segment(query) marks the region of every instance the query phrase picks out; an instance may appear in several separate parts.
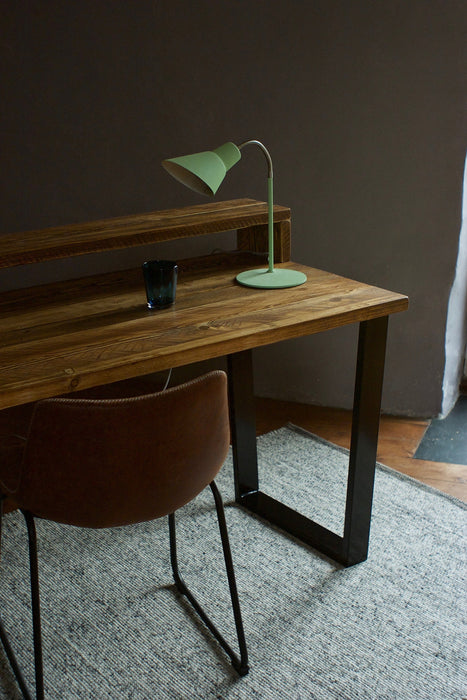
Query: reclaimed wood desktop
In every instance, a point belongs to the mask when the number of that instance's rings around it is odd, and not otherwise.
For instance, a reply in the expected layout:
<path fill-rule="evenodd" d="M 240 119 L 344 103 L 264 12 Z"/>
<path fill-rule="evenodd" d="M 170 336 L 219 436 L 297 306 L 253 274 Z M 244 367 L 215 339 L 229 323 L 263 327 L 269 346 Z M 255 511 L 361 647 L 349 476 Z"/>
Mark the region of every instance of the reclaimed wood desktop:
<path fill-rule="evenodd" d="M 281 290 L 257 290 L 238 285 L 234 276 L 246 266 L 258 266 L 257 259 L 242 253 L 230 255 L 214 255 L 181 263 L 176 303 L 165 310 L 151 311 L 146 308 L 144 285 L 140 269 L 117 272 L 4 293 L 0 302 L 0 409 L 4 409 L 44 398 L 227 355 L 228 365 L 236 501 L 346 566 L 357 563 L 367 558 L 388 315 L 407 309 L 407 297 L 291 262 L 278 263 L 307 273 L 308 280 L 303 286 Z M 253 385 L 252 349 L 354 323 L 360 324 L 347 498 L 343 536 L 337 535 L 261 492 L 258 483 Z M 217 230 L 229 230 L 243 222 L 243 230 L 239 230 L 239 242 L 264 250 L 266 218 L 257 213 L 264 203 L 244 204 L 249 200 L 211 205 L 210 213 L 222 204 L 233 210 L 231 218 L 218 216 Z M 57 237 L 51 235 L 48 246 L 31 254 L 34 261 L 75 254 L 64 239 L 58 252 Z M 287 256 L 290 228 L 288 209 L 278 208 L 277 236 L 282 237 L 279 259 Z M 0 237 L 0 259 L 5 267 L 22 259 L 9 239 L 3 250 Z M 198 216 L 200 207 L 184 209 L 185 226 Z M 258 209 L 248 222 L 239 210 L 244 206 Z M 131 243 L 125 235 L 125 245 L 141 245 L 141 241 Z"/>

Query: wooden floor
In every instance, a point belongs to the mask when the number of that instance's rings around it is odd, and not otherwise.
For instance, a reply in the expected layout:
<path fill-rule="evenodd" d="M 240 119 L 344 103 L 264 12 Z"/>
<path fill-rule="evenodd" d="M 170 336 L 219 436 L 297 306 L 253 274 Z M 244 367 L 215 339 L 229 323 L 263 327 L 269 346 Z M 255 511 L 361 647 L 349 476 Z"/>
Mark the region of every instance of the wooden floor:
<path fill-rule="evenodd" d="M 386 416 L 382 416 L 380 426 L 378 452 L 378 461 L 455 497 L 467 502 L 467 465 L 458 465 L 419 460 L 412 458 L 429 424 L 429 421 Z M 262 434 L 279 428 L 290 422 L 306 429 L 333 443 L 348 448 L 350 444 L 351 412 L 337 409 L 325 408 L 268 399 L 258 398 L 256 406 L 257 418 L 257 433 Z"/>

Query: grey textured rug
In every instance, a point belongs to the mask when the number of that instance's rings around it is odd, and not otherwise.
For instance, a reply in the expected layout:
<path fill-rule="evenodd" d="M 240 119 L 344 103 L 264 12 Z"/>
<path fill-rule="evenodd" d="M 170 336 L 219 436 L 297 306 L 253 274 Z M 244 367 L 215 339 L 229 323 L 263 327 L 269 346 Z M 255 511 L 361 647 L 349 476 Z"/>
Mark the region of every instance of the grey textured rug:
<path fill-rule="evenodd" d="M 109 531 L 86 531 L 43 523 L 38 524 L 41 571 L 47 698 L 61 700 L 157 700 L 162 699 L 288 700 L 309 699 L 428 700 L 460 699 L 466 695 L 465 562 L 466 510 L 460 503 L 381 466 L 377 472 L 369 560 L 346 570 L 231 505 L 226 509 L 251 660 L 251 674 L 239 680 L 227 660 L 173 589 L 168 558 L 167 520 Z M 339 530 L 347 465 L 346 452 L 290 427 L 259 438 L 262 489 L 285 499 L 322 522 Z M 233 639 L 233 626 L 222 568 L 210 489 L 179 513 L 181 572 Z M 0 590 L 2 616 L 31 678 L 29 598 L 23 522 L 16 513 L 6 518 Z M 21 697 L 0 649 L 0 697 L 14 700 Z M 226 501 L 232 499 L 230 460 L 217 480 Z"/>

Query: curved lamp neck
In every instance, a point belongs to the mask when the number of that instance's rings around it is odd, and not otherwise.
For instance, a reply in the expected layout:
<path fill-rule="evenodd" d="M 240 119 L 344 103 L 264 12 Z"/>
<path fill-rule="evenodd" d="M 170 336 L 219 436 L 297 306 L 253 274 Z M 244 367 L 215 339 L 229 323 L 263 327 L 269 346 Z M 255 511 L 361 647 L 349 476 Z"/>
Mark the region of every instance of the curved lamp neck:
<path fill-rule="evenodd" d="M 238 145 L 238 149 L 240 150 L 244 147 L 251 144 L 257 145 L 263 152 L 266 158 L 268 166 L 268 177 L 271 178 L 273 177 L 273 166 L 271 157 L 268 151 L 264 145 L 260 141 L 256 140 L 248 140 Z"/>

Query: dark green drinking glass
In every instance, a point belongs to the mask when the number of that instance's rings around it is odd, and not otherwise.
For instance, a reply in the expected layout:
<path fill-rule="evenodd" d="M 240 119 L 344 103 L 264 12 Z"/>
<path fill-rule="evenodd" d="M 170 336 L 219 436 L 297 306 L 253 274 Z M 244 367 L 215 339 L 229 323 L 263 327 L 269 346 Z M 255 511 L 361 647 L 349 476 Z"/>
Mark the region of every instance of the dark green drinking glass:
<path fill-rule="evenodd" d="M 176 294 L 178 267 L 174 261 L 162 260 L 151 260 L 143 263 L 142 267 L 146 290 L 148 308 L 153 309 L 159 309 L 167 307 L 174 303 Z"/>

